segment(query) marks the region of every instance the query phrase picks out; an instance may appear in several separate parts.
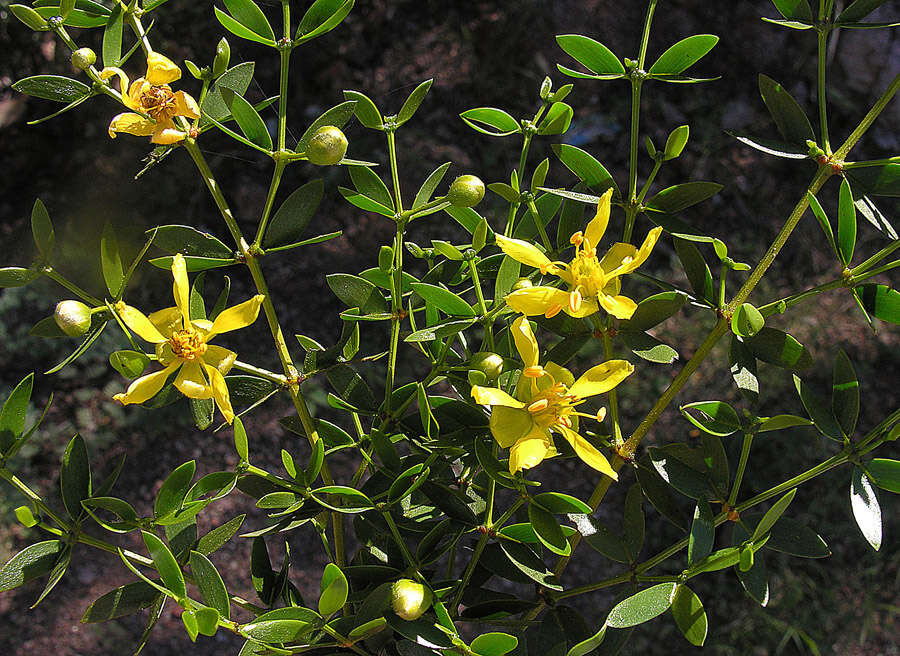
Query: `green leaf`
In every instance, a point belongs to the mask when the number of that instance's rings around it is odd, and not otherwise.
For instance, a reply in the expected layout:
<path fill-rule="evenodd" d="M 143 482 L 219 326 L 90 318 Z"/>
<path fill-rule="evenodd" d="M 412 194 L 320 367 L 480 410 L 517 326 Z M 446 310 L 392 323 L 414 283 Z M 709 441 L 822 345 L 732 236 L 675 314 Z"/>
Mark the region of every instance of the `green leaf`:
<path fill-rule="evenodd" d="M 705 559 L 712 551 L 715 538 L 715 526 L 714 517 L 709 505 L 705 499 L 699 499 L 695 509 L 688 542 L 688 564 L 693 565 Z"/>
<path fill-rule="evenodd" d="M 329 32 L 340 24 L 349 13 L 355 4 L 355 0 L 316 0 L 302 18 L 295 37 L 295 45 Z"/>
<path fill-rule="evenodd" d="M 751 538 L 755 542 L 764 536 L 776 523 L 792 501 L 796 494 L 796 488 L 784 495 L 768 510 L 757 525 Z"/>
<path fill-rule="evenodd" d="M 645 536 L 645 518 L 643 510 L 643 495 L 640 485 L 636 483 L 630 487 L 626 496 L 623 521 L 623 538 L 632 557 L 632 562 L 636 561 L 643 547 Z"/>
<path fill-rule="evenodd" d="M 122 42 L 124 26 L 124 14 L 120 5 L 116 4 L 113 8 L 105 27 L 102 43 L 102 60 L 104 67 L 116 67 L 120 66 L 122 57 Z"/>
<path fill-rule="evenodd" d="M 337 297 L 349 307 L 355 307 L 365 314 L 381 312 L 389 312 L 389 306 L 384 297 L 375 285 L 362 278 L 348 274 L 336 273 L 326 276 L 326 282 Z"/>
<path fill-rule="evenodd" d="M 577 529 L 589 546 L 610 560 L 623 563 L 630 563 L 634 561 L 624 538 L 602 524 L 591 516 L 585 514 L 569 515 L 569 519 L 575 523 Z"/>
<path fill-rule="evenodd" d="M 133 379 L 141 375 L 150 363 L 150 359 L 142 352 L 127 350 L 120 350 L 110 354 L 109 359 L 110 365 L 118 372 L 127 378 Z"/>
<path fill-rule="evenodd" d="M 0 289 L 4 288 L 24 286 L 40 275 L 35 271 L 20 267 L 4 267 L 0 269 Z"/>
<path fill-rule="evenodd" d="M 660 191 L 647 202 L 645 209 L 670 214 L 674 214 L 703 201 L 719 193 L 724 186 L 716 183 L 699 181 L 695 181 L 676 185 Z"/>
<path fill-rule="evenodd" d="M 732 377 L 743 396 L 752 403 L 757 403 L 759 396 L 759 382 L 757 376 L 757 366 L 755 357 L 745 343 L 735 335 L 732 335 L 729 348 L 729 364 Z"/>
<path fill-rule="evenodd" d="M 646 333 L 636 332 L 622 332 L 620 335 L 625 345 L 637 356 L 648 361 L 661 364 L 670 364 L 678 359 L 678 353 L 671 347 L 652 336 Z"/>
<path fill-rule="evenodd" d="M 217 79 L 211 90 L 206 97 L 201 107 L 202 113 L 218 121 L 226 119 L 231 113 L 222 94 L 223 89 L 230 90 L 239 95 L 243 96 L 248 89 L 253 76 L 255 66 L 254 62 L 244 62 L 229 69 Z M 205 115 L 200 122 L 201 126 L 209 122 Z"/>
<path fill-rule="evenodd" d="M 546 566 L 540 558 L 528 547 L 519 543 L 503 540 L 500 544 L 501 551 L 518 570 L 530 579 L 545 587 L 559 591 L 563 589 L 557 582 L 557 578 Z"/>
<path fill-rule="evenodd" d="M 467 125 L 479 132 L 491 136 L 507 136 L 521 131 L 521 127 L 518 121 L 508 113 L 500 109 L 489 107 L 481 107 L 464 111 L 459 115 Z"/>
<path fill-rule="evenodd" d="M 91 329 L 79 346 L 68 356 L 55 366 L 45 372 L 47 374 L 56 373 L 85 353 L 89 349 L 93 342 L 97 340 L 108 324 L 108 322 L 102 322 Z"/>
<path fill-rule="evenodd" d="M 689 458 L 695 452 L 690 452 L 679 457 L 675 455 L 674 450 L 668 447 L 660 448 L 652 447 L 648 450 L 652 465 L 660 476 L 668 483 L 677 490 L 688 497 L 698 500 L 702 498 L 716 500 L 718 495 L 712 487 L 711 481 L 707 473 L 705 463 L 689 462 L 683 458 Z"/>
<path fill-rule="evenodd" d="M 141 531 L 142 537 L 165 587 L 179 600 L 185 599 L 187 595 L 183 574 L 173 554 L 161 539 L 154 534 L 146 531 Z"/>
<path fill-rule="evenodd" d="M 859 383 L 853 366 L 845 352 L 840 350 L 835 360 L 834 367 L 832 393 L 832 413 L 846 436 L 852 435 L 855 429 L 859 411 Z"/>
<path fill-rule="evenodd" d="M 531 503 L 528 508 L 529 521 L 536 535 L 541 543 L 554 553 L 561 556 L 567 556 L 571 554 L 571 546 L 553 514 L 545 510 L 537 504 Z"/>
<path fill-rule="evenodd" d="M 309 143 L 318 129 L 324 126 L 332 126 L 341 129 L 353 116 L 357 102 L 352 100 L 343 102 L 338 105 L 327 110 L 312 122 L 298 141 L 295 147 L 296 152 L 305 152 Z"/>
<path fill-rule="evenodd" d="M 117 240 L 111 222 L 106 222 L 104 226 L 101 238 L 101 263 L 104 280 L 110 293 L 113 297 L 118 298 L 124 279 L 124 273 Z"/>
<path fill-rule="evenodd" d="M 332 563 L 328 563 L 323 573 L 320 585 L 321 592 L 318 604 L 318 611 L 323 617 L 328 617 L 335 613 L 343 607 L 347 599 L 349 588 L 347 580 L 340 568 Z"/>
<path fill-rule="evenodd" d="M 432 304 L 447 314 L 452 316 L 469 317 L 475 317 L 475 312 L 469 304 L 460 297 L 446 289 L 426 283 L 412 283 L 411 285 L 414 291 L 425 300 Z"/>
<path fill-rule="evenodd" d="M 843 263 L 846 267 L 852 261 L 857 235 L 856 209 L 849 184 L 845 178 L 841 182 L 839 198 L 838 238 L 839 252 Z"/>
<path fill-rule="evenodd" d="M 388 188 L 378 175 L 370 167 L 360 166 L 351 166 L 348 167 L 352 181 L 355 187 L 360 193 L 369 198 L 386 207 L 393 209 L 394 205 L 394 201 Z"/>
<path fill-rule="evenodd" d="M 809 351 L 792 336 L 782 331 L 765 326 L 761 331 L 752 337 L 745 338 L 744 342 L 756 358 L 763 361 L 786 369 L 799 370 L 807 369 L 812 366 L 812 357 Z"/>
<path fill-rule="evenodd" d="M 878 167 L 865 167 L 846 171 L 846 175 L 852 179 L 855 188 L 865 194 L 880 196 L 895 197 L 900 196 L 900 164 L 893 163 Z"/>
<path fill-rule="evenodd" d="M 91 92 L 89 87 L 80 81 L 61 76 L 49 75 L 38 75 L 19 80 L 13 84 L 12 88 L 18 92 L 40 98 L 63 103 L 71 103 L 89 96 Z"/>
<path fill-rule="evenodd" d="M 405 101 L 397 115 L 396 121 L 396 125 L 399 126 L 411 119 L 423 101 L 433 83 L 433 78 L 421 83 L 412 91 Z"/>
<path fill-rule="evenodd" d="M 582 149 L 566 144 L 556 144 L 552 146 L 554 152 L 567 168 L 574 173 L 588 188 L 597 193 L 602 193 L 610 188 L 614 188 L 614 193 L 617 197 L 619 193 L 614 180 L 605 167 L 591 155 Z"/>
<path fill-rule="evenodd" d="M 853 288 L 868 312 L 879 319 L 895 324 L 900 324 L 900 292 L 892 288 L 882 284 L 869 283 Z"/>
<path fill-rule="evenodd" d="M 671 611 L 677 625 L 686 639 L 695 646 L 703 646 L 708 632 L 708 620 L 701 601 L 693 591 L 685 585 L 679 585 L 676 590 L 671 605 Z"/>
<path fill-rule="evenodd" d="M 239 23 L 267 41 L 275 41 L 275 36 L 272 28 L 261 9 L 251 0 L 222 0 L 229 12 Z"/>
<path fill-rule="evenodd" d="M 190 555 L 190 567 L 204 603 L 217 610 L 219 615 L 225 619 L 230 619 L 230 602 L 226 587 L 220 575 L 211 561 L 200 552 L 191 550 Z"/>
<path fill-rule="evenodd" d="M 132 506 L 123 500 L 115 497 L 95 496 L 91 498 L 83 500 L 82 505 L 91 517 L 107 530 L 119 533 L 125 533 L 135 529 L 139 526 L 139 518 Z M 117 517 L 114 522 L 100 517 L 96 511 L 98 509 L 111 513 Z"/>
<path fill-rule="evenodd" d="M 865 539 L 876 552 L 880 549 L 882 542 L 883 523 L 881 510 L 875 489 L 866 473 L 860 467 L 854 467 L 851 480 L 850 491 L 850 498 L 852 511 L 857 524 Z"/>
<path fill-rule="evenodd" d="M 740 337 L 751 337 L 755 335 L 764 327 L 765 319 L 756 307 L 749 303 L 743 303 L 735 312 L 731 320 L 731 328 L 733 333 Z"/>
<path fill-rule="evenodd" d="M 677 313 L 687 300 L 687 296 L 683 293 L 675 291 L 670 291 L 653 295 L 644 299 L 640 302 L 631 318 L 620 323 L 620 330 L 638 332 L 647 330 L 657 325 Z"/>
<path fill-rule="evenodd" d="M 706 262 L 699 250 L 695 246 L 685 239 L 675 238 L 673 244 L 694 292 L 698 297 L 711 303 L 713 298 L 713 286 L 712 275 Z"/>
<path fill-rule="evenodd" d="M 689 125 L 683 125 L 676 128 L 668 135 L 664 151 L 664 161 L 674 159 L 680 156 L 689 138 Z"/>
<path fill-rule="evenodd" d="M 306 183 L 291 193 L 278 209 L 268 226 L 263 243 L 264 249 L 294 243 L 299 239 L 318 208 L 324 193 L 324 182 L 320 179 L 315 179 Z"/>
<path fill-rule="evenodd" d="M 233 257 L 229 259 L 187 256 L 184 258 L 187 271 L 191 273 L 230 266 L 239 261 Z M 162 270 L 171 270 L 173 257 L 169 256 L 165 256 L 148 260 L 150 264 Z"/>
<path fill-rule="evenodd" d="M 803 405 L 813 422 L 821 433 L 835 440 L 841 440 L 843 436 L 841 429 L 835 419 L 830 407 L 804 382 L 795 374 L 793 378 L 796 389 Z"/>
<path fill-rule="evenodd" d="M 427 203 L 431 198 L 435 190 L 440 183 L 450 166 L 452 162 L 446 162 L 435 169 L 423 183 L 417 193 L 412 206 L 413 210 Z"/>
<path fill-rule="evenodd" d="M 700 401 L 682 405 L 679 409 L 688 420 L 698 428 L 712 435 L 723 436 L 728 436 L 741 429 L 741 422 L 736 412 L 729 404 L 719 401 Z"/>
<path fill-rule="evenodd" d="M 689 528 L 680 510 L 679 504 L 671 488 L 663 478 L 658 474 L 649 457 L 646 453 L 638 461 L 638 465 L 635 470 L 636 478 L 641 487 L 644 494 L 651 503 L 660 513 L 664 517 L 681 530 L 687 532 Z"/>
<path fill-rule="evenodd" d="M 27 546 L 12 557 L 0 570 L 0 592 L 4 592 L 15 588 L 35 578 L 43 576 L 52 570 L 60 555 L 67 546 L 59 540 L 48 540 Z"/>
<path fill-rule="evenodd" d="M 264 121 L 254 107 L 240 95 L 224 87 L 221 91 L 223 100 L 245 137 L 254 144 L 267 151 L 271 151 L 273 147 L 273 142 Z"/>
<path fill-rule="evenodd" d="M 900 461 L 896 460 L 880 458 L 875 458 L 867 466 L 867 471 L 872 481 L 877 487 L 891 492 L 900 494 Z"/>
<path fill-rule="evenodd" d="M 828 217 L 818 200 L 811 192 L 807 192 L 807 196 L 812 212 L 826 236 L 833 251 L 837 254 L 838 252 L 833 231 Z"/>
<path fill-rule="evenodd" d="M 599 647 L 603 642 L 606 636 L 607 627 L 605 623 L 599 631 L 588 638 L 576 644 L 567 651 L 566 656 L 585 656 Z"/>
<path fill-rule="evenodd" d="M 762 152 L 782 158 L 793 159 L 808 159 L 809 149 L 805 144 L 790 144 L 780 140 L 768 139 L 756 137 L 733 131 L 726 132 L 742 143 Z"/>
<path fill-rule="evenodd" d="M 625 75 L 626 70 L 616 55 L 600 42 L 585 36 L 572 34 L 568 35 L 558 35 L 555 40 L 563 50 L 586 68 L 596 75 L 617 77 Z"/>
<path fill-rule="evenodd" d="M 231 539 L 231 538 L 240 528 L 246 516 L 242 514 L 213 529 L 200 538 L 195 549 L 202 554 L 207 556 L 220 548 Z"/>
<path fill-rule="evenodd" d="M 807 0 L 773 0 L 773 4 L 785 19 L 799 21 L 804 21 L 813 22 L 813 15 Z"/>
<path fill-rule="evenodd" d="M 151 606 L 160 594 L 154 587 L 142 581 L 137 581 L 116 588 L 105 594 L 91 603 L 84 613 L 81 619 L 82 623 L 95 623 L 130 615 Z"/>
<path fill-rule="evenodd" d="M 793 97 L 778 83 L 764 74 L 759 75 L 759 87 L 763 100 L 774 120 L 779 131 L 786 141 L 797 144 L 804 144 L 808 140 L 815 141 L 815 136 L 811 125 L 803 110 Z"/>
<path fill-rule="evenodd" d="M 55 241 L 55 234 L 53 226 L 46 208 L 41 199 L 36 199 L 31 214 L 31 227 L 34 240 L 39 251 L 45 260 L 49 259 L 52 254 Z"/>
<path fill-rule="evenodd" d="M 759 433 L 778 430 L 798 426 L 808 426 L 813 425 L 813 422 L 805 418 L 788 414 L 783 414 L 768 418 L 762 418 L 758 427 Z"/>
<path fill-rule="evenodd" d="M 555 514 L 590 514 L 593 512 L 589 505 L 570 495 L 556 492 L 539 493 L 533 497 L 532 501 L 538 504 L 548 511 Z"/>
<path fill-rule="evenodd" d="M 365 410 L 373 410 L 378 406 L 371 389 L 356 371 L 348 365 L 339 364 L 328 369 L 326 376 L 338 396 L 356 407 Z"/>
<path fill-rule="evenodd" d="M 154 518 L 162 518 L 176 512 L 181 506 L 196 469 L 196 461 L 191 460 L 177 467 L 164 481 L 157 495 L 154 505 Z"/>
<path fill-rule="evenodd" d="M 202 232 L 190 226 L 184 225 L 168 225 L 148 230 L 145 234 L 153 237 L 153 244 L 171 254 L 180 253 L 186 256 L 192 256 L 216 258 L 232 258 L 234 254 L 234 249 L 229 247 L 215 236 L 209 233 Z"/>
<path fill-rule="evenodd" d="M 366 127 L 372 129 L 383 130 L 383 119 L 379 111 L 372 100 L 360 92 L 349 90 L 344 90 L 343 92 L 345 99 L 356 101 L 354 113 L 358 120 Z"/>
<path fill-rule="evenodd" d="M 555 102 L 550 107 L 547 113 L 537 126 L 538 135 L 552 135 L 563 134 L 569 129 L 574 113 L 572 107 L 565 103 L 561 102 Z M 533 185 L 532 191 L 535 191 L 534 187 L 539 186 L 543 184 L 543 179 L 539 185 Z"/>
<path fill-rule="evenodd" d="M 672 604 L 678 585 L 673 583 L 662 583 L 643 590 L 618 603 L 612 610 L 607 618 L 606 623 L 610 628 L 626 628 L 638 625 L 648 621 L 667 611 Z"/>
<path fill-rule="evenodd" d="M 511 635 L 499 632 L 491 632 L 477 636 L 470 644 L 470 649 L 481 656 L 503 656 L 516 648 L 518 644 L 518 639 Z"/>
<path fill-rule="evenodd" d="M 34 373 L 31 373 L 19 382 L 7 398 L 0 410 L 0 452 L 5 452 L 24 432 L 27 411 L 33 388 Z"/>
<path fill-rule="evenodd" d="M 81 502 L 91 496 L 91 473 L 86 445 L 81 436 L 76 434 L 69 442 L 63 456 L 60 471 L 60 483 L 62 499 L 67 512 L 72 519 L 78 519 L 84 511 Z"/>
<path fill-rule="evenodd" d="M 688 37 L 676 43 L 666 50 L 650 68 L 648 72 L 650 76 L 663 75 L 679 75 L 705 56 L 718 43 L 719 37 L 709 34 L 702 34 Z"/>
<path fill-rule="evenodd" d="M 332 485 L 319 488 L 312 491 L 313 494 L 318 495 L 315 500 L 322 505 L 328 508 L 339 512 L 350 513 L 362 512 L 369 509 L 374 508 L 374 503 L 363 493 L 353 488 L 339 485 Z M 338 506 L 324 500 L 324 495 L 334 495 L 342 504 Z"/>
<path fill-rule="evenodd" d="M 844 9 L 844 10 L 837 18 L 836 23 L 840 24 L 845 23 L 853 23 L 861 21 L 876 9 L 887 2 L 887 0 L 856 0 Z"/>
<path fill-rule="evenodd" d="M 262 620 L 242 625 L 239 630 L 241 635 L 262 643 L 282 643 L 293 642 L 310 631 L 310 622 L 300 620 L 280 619 L 278 620 Z"/>
<path fill-rule="evenodd" d="M 824 540 L 813 530 L 793 519 L 782 516 L 780 520 L 772 527 L 769 539 L 765 546 L 770 549 L 803 558 L 824 558 L 830 556 L 831 552 Z"/>
<path fill-rule="evenodd" d="M 273 47 L 275 47 L 275 43 L 274 38 L 268 38 L 260 35 L 233 18 L 228 14 L 222 11 L 218 7 L 214 7 L 214 13 L 217 19 L 224 28 L 233 34 L 241 38 Z"/>

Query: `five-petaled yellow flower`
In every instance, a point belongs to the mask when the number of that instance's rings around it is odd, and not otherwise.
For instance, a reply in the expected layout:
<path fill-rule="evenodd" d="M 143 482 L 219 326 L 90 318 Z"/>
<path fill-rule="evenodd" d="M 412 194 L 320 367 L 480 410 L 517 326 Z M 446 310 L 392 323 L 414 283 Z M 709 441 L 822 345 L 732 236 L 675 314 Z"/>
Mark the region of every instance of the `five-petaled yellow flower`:
<path fill-rule="evenodd" d="M 110 137 L 115 138 L 117 131 L 139 136 L 152 136 L 151 142 L 159 144 L 174 144 L 186 138 L 188 134 L 176 125 L 172 118 L 179 116 L 195 119 L 200 117 L 200 110 L 194 98 L 182 91 L 173 92 L 168 84 L 181 78 L 181 70 L 175 63 L 159 53 L 151 52 L 147 54 L 147 71 L 145 76 L 129 84 L 128 76 L 119 68 L 106 68 L 100 73 L 103 80 L 118 74 L 124 104 L 130 109 L 141 112 L 149 118 L 133 112 L 121 113 L 113 118 L 108 129 Z"/>
<path fill-rule="evenodd" d="M 164 369 L 141 377 L 133 381 L 124 394 L 117 394 L 113 397 L 124 405 L 142 403 L 158 393 L 169 376 L 178 370 L 174 385 L 185 396 L 196 399 L 213 399 L 228 423 L 233 422 L 234 414 L 224 376 L 231 368 L 237 355 L 229 350 L 209 343 L 216 335 L 246 327 L 256 320 L 264 297 L 259 295 L 223 311 L 213 321 L 190 318 L 189 299 L 190 290 L 185 261 L 181 254 L 176 254 L 172 261 L 173 292 L 176 305 L 147 315 L 121 301 L 114 308 L 124 323 L 140 337 L 156 346 L 156 354 Z"/>
<path fill-rule="evenodd" d="M 550 431 L 558 433 L 571 445 L 577 455 L 591 467 L 615 479 L 617 475 L 606 458 L 577 432 L 579 416 L 601 420 L 605 414 L 602 410 L 595 415 L 578 412 L 576 408 L 588 397 L 607 392 L 612 389 L 633 372 L 633 366 L 625 360 L 611 360 L 591 368 L 576 380 L 568 370 L 549 361 L 544 367 L 539 365 L 539 348 L 526 317 L 521 316 L 513 322 L 511 329 L 516 346 L 524 365 L 514 396 L 496 388 L 473 386 L 471 393 L 477 403 L 491 406 L 490 430 L 501 448 L 510 448 L 509 467 L 510 473 L 534 467 L 545 459 L 556 455 Z"/>
<path fill-rule="evenodd" d="M 568 290 L 547 286 L 535 286 L 514 291 L 506 297 L 507 304 L 514 310 L 529 316 L 542 314 L 549 318 L 563 311 L 571 316 L 580 318 L 592 315 L 600 308 L 619 319 L 630 319 L 637 305 L 632 299 L 619 294 L 621 285 L 620 276 L 633 272 L 648 258 L 663 229 L 656 227 L 650 231 L 640 248 L 626 243 L 615 243 L 601 260 L 597 258 L 596 248 L 608 225 L 612 190 L 610 189 L 601 198 L 595 215 L 584 231 L 575 233 L 570 240 L 575 246 L 575 255 L 570 263 L 553 262 L 535 246 L 527 242 L 497 235 L 497 244 L 507 255 L 524 264 L 537 268 L 544 274 L 550 273 L 559 277 L 568 285 Z"/>

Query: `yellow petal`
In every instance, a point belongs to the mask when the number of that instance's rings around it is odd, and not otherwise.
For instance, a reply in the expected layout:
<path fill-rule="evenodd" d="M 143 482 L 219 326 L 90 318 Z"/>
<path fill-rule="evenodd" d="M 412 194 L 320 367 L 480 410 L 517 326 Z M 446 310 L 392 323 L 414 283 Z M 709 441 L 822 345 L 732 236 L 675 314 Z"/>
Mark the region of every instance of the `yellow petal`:
<path fill-rule="evenodd" d="M 137 136 L 149 136 L 153 134 L 157 127 L 154 121 L 146 119 L 135 113 L 128 112 L 119 114 L 112 119 L 108 128 L 108 133 L 111 138 L 115 138 L 118 131 Z"/>
<path fill-rule="evenodd" d="M 621 275 L 617 271 L 621 272 L 624 268 L 629 263 L 636 257 L 638 250 L 634 245 L 626 243 L 618 242 L 613 244 L 601 260 L 600 265 L 606 277 L 609 278 L 616 275 Z"/>
<path fill-rule="evenodd" d="M 159 344 L 167 341 L 167 339 L 156 327 L 147 316 L 135 308 L 120 301 L 115 306 L 115 310 L 124 323 L 129 328 L 140 337 L 146 341 L 155 344 Z"/>
<path fill-rule="evenodd" d="M 512 323 L 511 330 L 516 348 L 526 368 L 534 366 L 538 364 L 539 354 L 539 348 L 529 322 L 525 316 L 520 316 Z"/>
<path fill-rule="evenodd" d="M 173 285 L 173 294 L 176 305 L 180 312 L 183 320 L 185 329 L 191 325 L 191 321 L 189 313 L 189 298 L 190 290 L 185 261 L 182 253 L 176 253 L 173 258 L 172 263 Z"/>
<path fill-rule="evenodd" d="M 480 386 L 473 386 L 471 392 L 475 402 L 481 405 L 502 406 L 513 408 L 524 408 L 525 404 L 500 389 Z"/>
<path fill-rule="evenodd" d="M 183 329 L 182 317 L 180 311 L 177 307 L 170 307 L 151 313 L 148 317 L 149 321 L 158 329 L 160 333 L 168 338 L 177 330 Z"/>
<path fill-rule="evenodd" d="M 643 264 L 647 260 L 659 238 L 663 228 L 657 227 L 650 231 L 639 249 L 634 250 L 631 261 L 621 262 L 618 266 L 609 271 L 608 275 L 613 276 L 617 276 L 631 273 Z M 606 265 L 601 264 L 606 272 Z"/>
<path fill-rule="evenodd" d="M 152 87 L 146 79 L 142 77 L 135 80 L 127 89 L 127 95 L 123 88 L 123 100 L 127 106 L 135 110 L 142 109 L 141 97 L 145 90 L 149 90 Z"/>
<path fill-rule="evenodd" d="M 584 237 L 588 240 L 591 247 L 596 248 L 607 228 L 610 214 L 610 205 L 613 188 L 610 188 L 601 198 L 597 206 L 597 210 L 595 216 L 589 223 L 586 228 Z"/>
<path fill-rule="evenodd" d="M 129 79 L 126 73 L 121 69 L 117 67 L 105 67 L 100 73 L 100 78 L 106 80 L 114 76 L 119 76 L 120 92 L 123 97 L 124 104 L 132 109 L 136 109 L 138 107 L 132 105 L 129 96 L 128 98 L 129 84 Z"/>
<path fill-rule="evenodd" d="M 590 316 L 599 311 L 599 306 L 596 299 L 583 298 L 580 306 L 577 310 L 573 311 L 569 305 L 563 306 L 563 311 L 570 316 L 577 318 L 582 318 Z"/>
<path fill-rule="evenodd" d="M 180 142 L 186 138 L 188 134 L 176 127 L 174 123 L 170 120 L 156 124 L 157 129 L 153 132 L 151 142 L 163 145 L 169 145 Z"/>
<path fill-rule="evenodd" d="M 491 432 L 500 447 L 509 448 L 522 438 L 533 430 L 535 426 L 530 413 L 526 410 L 497 405 L 493 407 L 489 424 Z"/>
<path fill-rule="evenodd" d="M 610 464 L 606 457 L 587 441 L 576 432 L 563 426 L 555 426 L 572 447 L 579 458 L 594 469 L 610 477 L 614 480 L 618 480 L 617 474 Z"/>
<path fill-rule="evenodd" d="M 157 86 L 170 83 L 181 78 L 181 70 L 173 61 L 158 53 L 154 52 L 150 52 L 147 56 L 147 71 L 146 78 L 152 85 Z"/>
<path fill-rule="evenodd" d="M 184 362 L 174 383 L 175 387 L 188 398 L 200 399 L 213 398 L 213 390 L 203 375 L 203 371 L 199 363 L 195 362 Z"/>
<path fill-rule="evenodd" d="M 214 335 L 243 328 L 251 324 L 257 319 L 261 305 L 265 297 L 262 295 L 257 295 L 249 300 L 224 310 L 216 317 L 208 334 L 207 339 L 211 339 Z"/>
<path fill-rule="evenodd" d="M 180 116 L 184 116 L 195 119 L 200 117 L 200 111 L 197 103 L 192 96 L 182 91 L 179 91 L 174 94 L 176 101 L 176 115 Z"/>
<path fill-rule="evenodd" d="M 598 297 L 599 305 L 607 312 L 617 318 L 625 320 L 630 319 L 638 305 L 631 299 L 625 296 L 611 296 L 601 293 Z"/>
<path fill-rule="evenodd" d="M 538 465 L 550 454 L 552 447 L 552 438 L 540 428 L 535 428 L 527 438 L 520 440 L 510 448 L 509 467 L 510 473 L 514 474 L 523 469 L 529 469 Z"/>
<path fill-rule="evenodd" d="M 217 369 L 210 366 L 206 366 L 206 371 L 211 383 L 214 401 L 225 419 L 230 425 L 233 421 L 235 416 L 230 400 L 229 392 L 223 374 Z"/>
<path fill-rule="evenodd" d="M 548 309 L 557 305 L 562 308 L 567 307 L 569 296 L 568 292 L 554 287 L 539 286 L 516 290 L 505 297 L 508 306 L 517 312 L 530 316 L 545 314 Z"/>
<path fill-rule="evenodd" d="M 548 257 L 535 246 L 522 240 L 505 237 L 500 235 L 496 235 L 496 243 L 505 253 L 514 259 L 524 264 L 537 268 L 543 273 L 554 273 L 556 268 Z"/>
<path fill-rule="evenodd" d="M 567 369 L 553 362 L 548 362 L 545 367 L 546 370 L 551 376 L 554 382 L 561 382 L 568 387 L 571 387 L 575 379 L 572 373 Z"/>
<path fill-rule="evenodd" d="M 138 378 L 131 383 L 124 394 L 116 394 L 113 398 L 124 405 L 135 404 L 142 403 L 156 395 L 162 388 L 167 378 L 180 366 L 180 361 L 156 372 Z"/>
<path fill-rule="evenodd" d="M 204 364 L 215 368 L 224 375 L 230 371 L 236 359 L 236 353 L 228 349 L 215 345 L 208 345 L 206 353 L 202 357 Z"/>
<path fill-rule="evenodd" d="M 569 393 L 580 398 L 584 398 L 606 392 L 614 388 L 635 370 L 632 364 L 624 360 L 610 360 L 591 368 L 579 377 L 569 388 Z"/>

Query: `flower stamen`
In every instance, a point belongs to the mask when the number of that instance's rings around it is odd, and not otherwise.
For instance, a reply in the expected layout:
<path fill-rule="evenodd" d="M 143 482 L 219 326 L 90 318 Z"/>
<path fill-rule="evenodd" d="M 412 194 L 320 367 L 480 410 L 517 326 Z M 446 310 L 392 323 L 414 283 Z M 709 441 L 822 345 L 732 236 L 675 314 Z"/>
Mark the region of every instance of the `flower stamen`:
<path fill-rule="evenodd" d="M 539 365 L 535 365 L 523 369 L 522 375 L 528 378 L 540 378 L 546 374 L 545 370 Z"/>
<path fill-rule="evenodd" d="M 174 332 L 169 340 L 169 344 L 175 356 L 183 360 L 192 361 L 197 359 L 205 354 L 207 350 L 207 344 L 200 333 L 192 329 L 185 329 Z"/>

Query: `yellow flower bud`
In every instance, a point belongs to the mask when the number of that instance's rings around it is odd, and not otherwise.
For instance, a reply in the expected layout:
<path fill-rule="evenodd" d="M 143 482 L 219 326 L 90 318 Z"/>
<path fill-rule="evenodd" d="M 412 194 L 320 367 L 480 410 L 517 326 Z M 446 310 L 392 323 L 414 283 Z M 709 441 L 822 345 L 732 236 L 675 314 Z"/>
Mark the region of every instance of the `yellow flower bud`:
<path fill-rule="evenodd" d="M 333 126 L 323 126 L 317 130 L 307 146 L 306 153 L 308 160 L 315 165 L 328 166 L 339 163 L 346 153 L 348 146 L 348 140 L 341 130 Z"/>
<path fill-rule="evenodd" d="M 495 353 L 482 351 L 474 354 L 471 359 L 470 364 L 470 369 L 482 372 L 488 381 L 492 381 L 497 379 L 503 371 L 504 365 L 503 358 L 499 355 Z"/>
<path fill-rule="evenodd" d="M 409 621 L 415 620 L 422 616 L 432 603 L 432 594 L 430 590 L 421 584 L 409 579 L 400 579 L 392 585 L 392 607 L 394 612 L 403 619 Z"/>
<path fill-rule="evenodd" d="M 90 329 L 91 323 L 91 310 L 88 306 L 81 302 L 76 300 L 66 300 L 60 302 L 56 307 L 54 315 L 55 322 L 62 331 L 68 336 L 75 337 L 85 334 Z"/>
<path fill-rule="evenodd" d="M 476 205 L 481 201 L 485 194 L 485 186 L 481 179 L 473 175 L 464 175 L 457 178 L 451 185 L 446 198 L 453 206 L 460 207 L 472 207 Z"/>
<path fill-rule="evenodd" d="M 79 70 L 85 70 L 91 67 L 96 62 L 97 58 L 96 54 L 91 48 L 84 47 L 76 50 L 71 54 L 71 62 L 73 67 Z"/>

